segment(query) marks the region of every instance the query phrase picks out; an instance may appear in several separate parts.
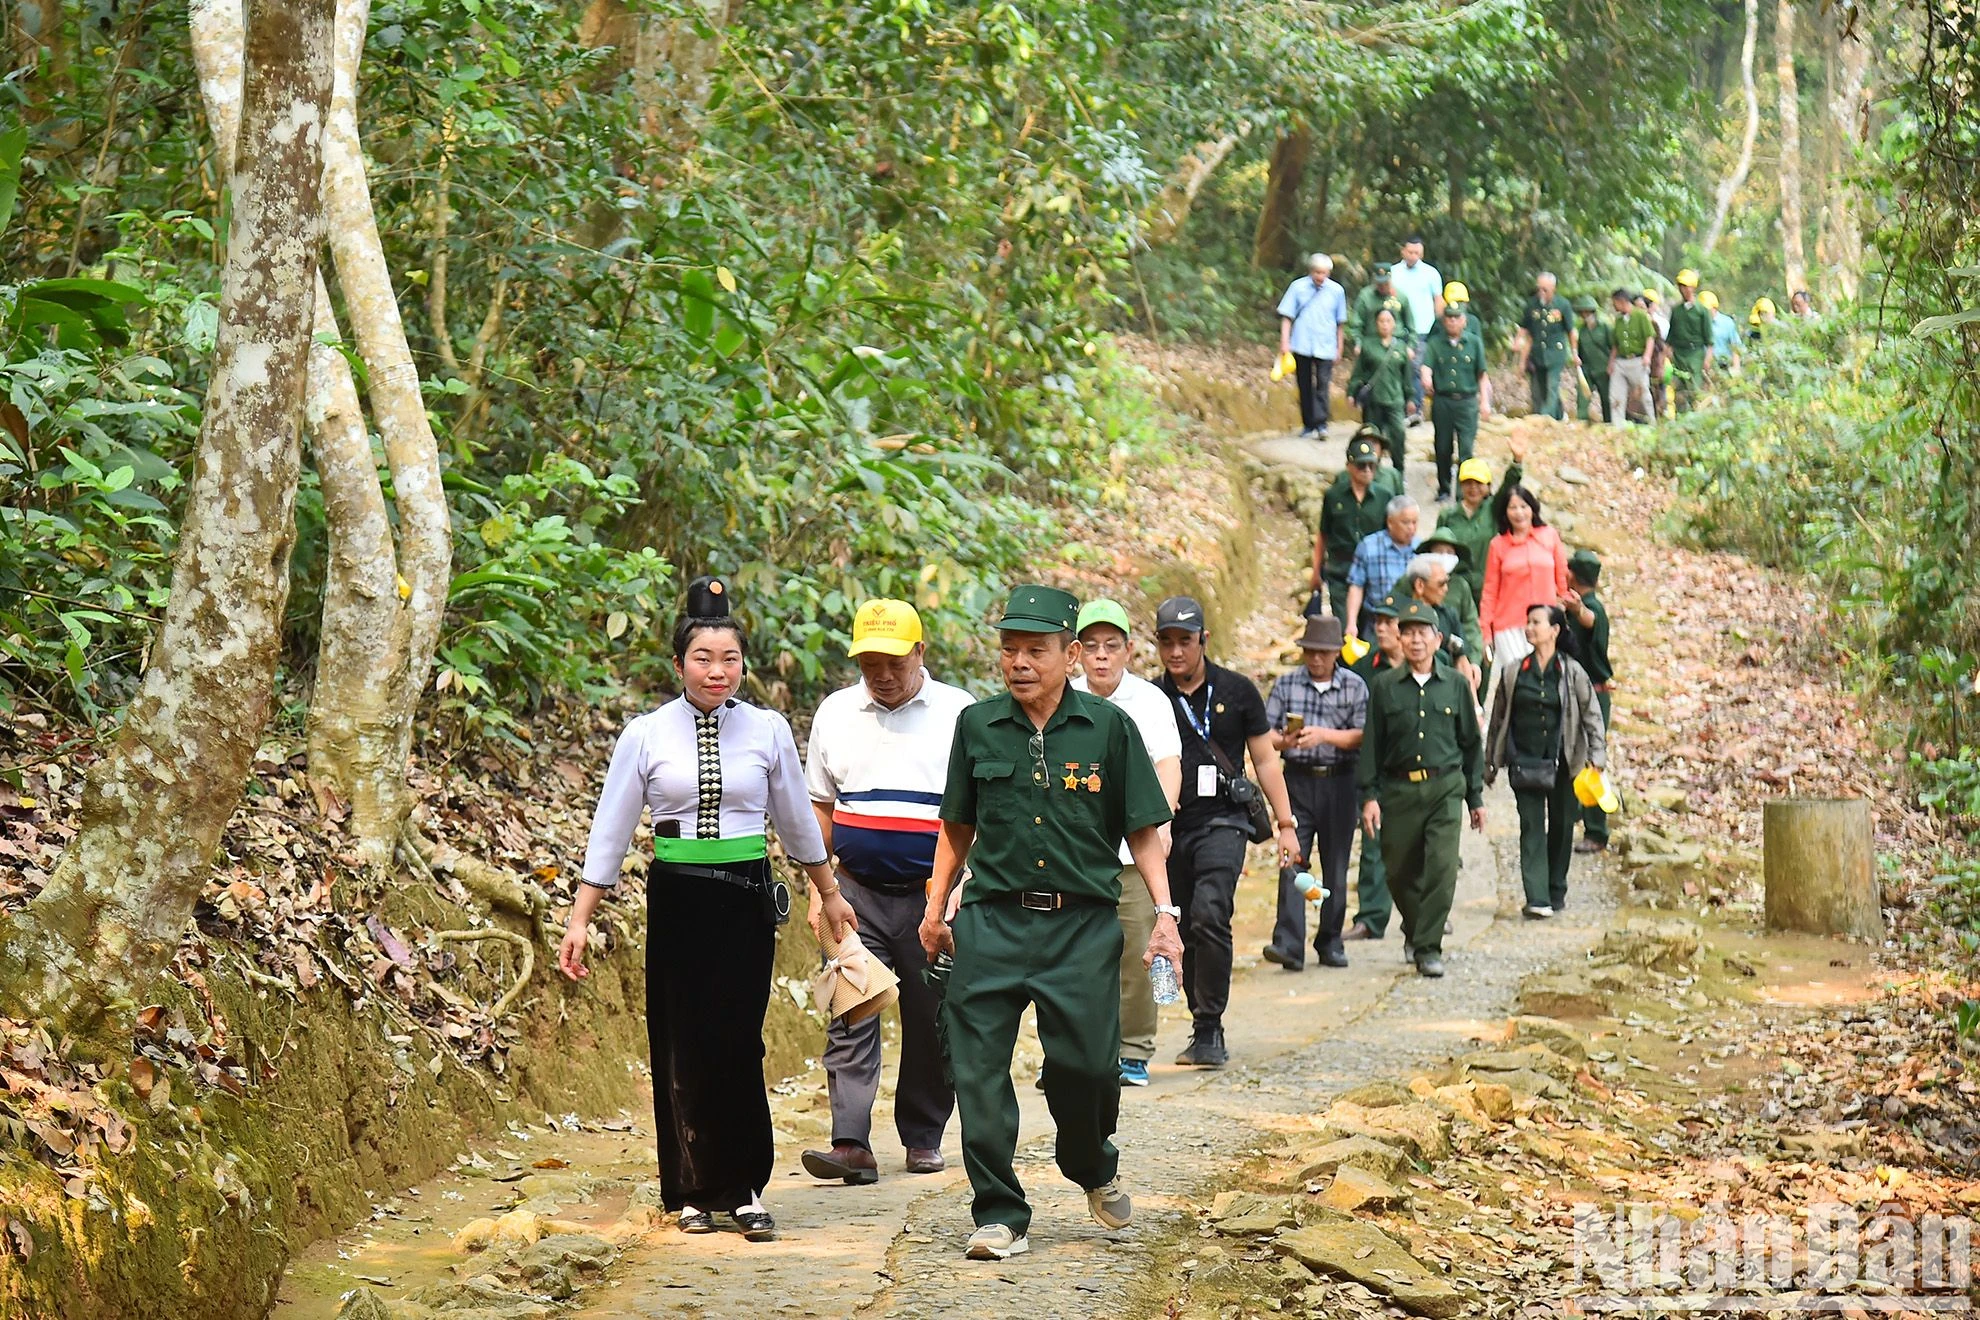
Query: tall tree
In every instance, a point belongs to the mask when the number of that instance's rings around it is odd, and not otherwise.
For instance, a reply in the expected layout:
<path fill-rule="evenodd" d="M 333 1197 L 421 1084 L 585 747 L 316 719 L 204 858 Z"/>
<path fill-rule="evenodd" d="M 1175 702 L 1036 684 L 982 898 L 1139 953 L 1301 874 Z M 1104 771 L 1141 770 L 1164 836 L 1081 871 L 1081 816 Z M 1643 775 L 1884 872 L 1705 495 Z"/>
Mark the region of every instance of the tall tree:
<path fill-rule="evenodd" d="M 1702 254 L 1709 259 L 1721 239 L 1732 202 L 1749 173 L 1760 124 L 1759 102 L 1754 72 L 1759 18 L 1759 0 L 1744 0 L 1744 33 L 1741 54 L 1742 91 L 1745 109 L 1745 121 L 1740 150 L 1731 171 L 1721 180 L 1716 197 L 1714 215 L 1702 244 Z"/>
<path fill-rule="evenodd" d="M 1263 270 L 1287 270 L 1299 265 L 1298 202 L 1312 139 L 1311 131 L 1305 125 L 1293 125 L 1275 143 L 1270 162 L 1267 188 L 1254 239 L 1253 267 Z"/>
<path fill-rule="evenodd" d="M 232 212 L 215 358 L 168 602 L 141 685 L 116 739 L 86 781 L 75 836 L 40 895 L 0 929 L 0 1008 L 13 1016 L 50 1019 L 61 1031 L 89 1027 L 166 967 L 184 931 L 267 721 L 288 588 L 302 417 L 322 220 L 323 132 L 330 100 L 332 0 L 251 0 L 238 145 L 230 181 Z"/>
<path fill-rule="evenodd" d="M 1865 143 L 1868 123 L 1867 80 L 1871 46 L 1855 28 L 1860 12 L 1853 6 L 1836 6 L 1831 16 L 1835 44 L 1831 64 L 1828 102 L 1829 136 L 1837 159 L 1829 171 L 1823 243 L 1818 243 L 1817 256 L 1840 299 L 1853 300 L 1859 292 L 1864 257 L 1860 215 L 1861 197 L 1857 175 L 1863 164 L 1860 152 Z"/>
<path fill-rule="evenodd" d="M 1799 92 L 1795 66 L 1795 13 L 1793 0 L 1777 0 L 1775 42 L 1780 148 L 1781 231 L 1785 288 L 1789 293 L 1806 287 L 1806 268 L 1800 152 Z"/>

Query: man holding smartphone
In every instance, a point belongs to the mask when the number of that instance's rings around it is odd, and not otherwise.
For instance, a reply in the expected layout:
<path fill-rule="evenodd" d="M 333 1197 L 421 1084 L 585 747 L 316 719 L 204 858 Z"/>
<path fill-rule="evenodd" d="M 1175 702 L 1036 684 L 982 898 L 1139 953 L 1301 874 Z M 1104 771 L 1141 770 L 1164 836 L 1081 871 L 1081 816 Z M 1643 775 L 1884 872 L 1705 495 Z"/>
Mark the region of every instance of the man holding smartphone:
<path fill-rule="evenodd" d="M 1265 709 L 1281 758 L 1301 859 L 1310 869 L 1317 865 L 1325 891 L 1313 944 L 1318 962 L 1327 967 L 1347 967 L 1342 935 L 1346 906 L 1345 882 L 1357 816 L 1356 773 L 1368 702 L 1368 687 L 1360 676 L 1339 663 L 1344 630 L 1336 617 L 1309 617 L 1300 643 L 1305 663 L 1275 681 Z M 1307 900 L 1293 883 L 1294 868 L 1282 870 L 1276 925 L 1272 941 L 1262 951 L 1262 957 L 1290 972 L 1303 970 Z"/>

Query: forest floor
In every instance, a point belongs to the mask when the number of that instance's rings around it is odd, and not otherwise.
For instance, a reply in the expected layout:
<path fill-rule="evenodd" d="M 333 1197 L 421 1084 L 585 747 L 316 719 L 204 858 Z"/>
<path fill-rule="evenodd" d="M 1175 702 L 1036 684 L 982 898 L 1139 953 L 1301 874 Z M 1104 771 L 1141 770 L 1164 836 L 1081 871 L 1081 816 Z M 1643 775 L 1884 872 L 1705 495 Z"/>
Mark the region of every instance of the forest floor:
<path fill-rule="evenodd" d="M 1151 1088 L 1125 1095 L 1119 1140 L 1138 1215 L 1129 1230 L 1104 1232 L 1050 1163 L 1050 1123 L 1031 1084 L 1039 1054 L 1027 1031 L 1014 1072 L 1024 1112 L 1020 1171 L 1037 1207 L 1031 1256 L 990 1266 L 962 1261 L 969 1197 L 951 1128 L 948 1174 L 911 1178 L 882 1136 L 877 1186 L 818 1185 L 796 1169 L 799 1150 L 829 1140 L 823 1078 L 815 1068 L 777 1087 L 779 1242 L 681 1237 L 649 1208 L 650 1119 L 622 1114 L 607 1131 L 574 1132 L 550 1122 L 477 1152 L 451 1175 L 387 1204 L 365 1231 L 323 1244 L 291 1272 L 279 1317 L 330 1316 L 347 1290 L 468 1305 L 502 1296 L 517 1316 L 539 1303 L 476 1283 L 514 1277 L 519 1244 L 462 1250 L 502 1233 L 602 1241 L 610 1266 L 530 1277 L 587 1284 L 569 1303 L 580 1316 L 887 1315 L 1080 1316 L 1562 1312 L 1678 1294 L 1688 1286 L 1669 1258 L 1619 1278 L 1577 1273 L 1576 1208 L 1643 1202 L 1702 1233 L 1718 1211 L 1779 1216 L 1807 1264 L 1822 1207 L 1882 1218 L 1833 1277 L 1773 1284 L 1786 1297 L 1917 1293 L 1917 1280 L 1854 1281 L 1936 1222 L 1980 1203 L 1971 1048 L 1952 1007 L 1974 995 L 1929 907 L 1938 831 L 1897 789 L 1897 762 L 1828 667 L 1819 608 L 1799 586 L 1730 556 L 1695 553 L 1659 537 L 1665 498 L 1606 430 L 1525 420 L 1487 424 L 1479 449 L 1498 466 L 1514 428 L 1528 437 L 1528 479 L 1570 541 L 1602 550 L 1619 675 L 1614 761 L 1629 804 L 1610 855 L 1578 861 L 1567 914 L 1549 923 L 1520 922 L 1513 806 L 1503 786 L 1489 796 L 1487 835 L 1468 834 L 1447 979 L 1405 976 L 1395 939 L 1352 947 L 1354 967 L 1289 975 L 1256 960 L 1271 920 L 1271 871 L 1255 863 L 1241 892 L 1230 1070 L 1206 1075 L 1166 1063 L 1188 1032 L 1180 1007 L 1166 1014 Z M 1765 933 L 1759 926 L 1759 804 L 1764 795 L 1865 795 L 1875 803 L 1884 901 L 1897 923 L 1884 947 Z M 1258 476 L 1253 603 L 1212 650 L 1262 679 L 1290 665 L 1306 533 L 1274 494 L 1297 497 L 1339 454 L 1257 428 L 1225 443 Z M 1163 358 L 1199 404 L 1261 392 L 1250 368 Z M 1220 455 L 1208 447 L 1194 470 L 1206 482 Z"/>

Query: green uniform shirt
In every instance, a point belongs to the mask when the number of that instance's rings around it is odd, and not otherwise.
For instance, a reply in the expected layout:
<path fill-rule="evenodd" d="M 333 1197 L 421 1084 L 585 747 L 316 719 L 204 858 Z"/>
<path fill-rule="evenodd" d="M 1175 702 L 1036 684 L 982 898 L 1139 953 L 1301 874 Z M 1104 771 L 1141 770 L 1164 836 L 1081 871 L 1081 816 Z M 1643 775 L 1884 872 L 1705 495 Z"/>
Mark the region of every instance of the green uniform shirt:
<path fill-rule="evenodd" d="M 1438 528 L 1452 540 L 1465 548 L 1468 556 L 1453 577 L 1469 586 L 1475 608 L 1482 596 L 1486 558 L 1490 543 L 1497 531 L 1493 513 L 1494 498 L 1489 496 L 1480 503 L 1476 513 L 1466 514 L 1462 501 L 1446 508 L 1438 521 Z M 1522 465 L 1513 461 L 1502 477 L 1500 487 L 1517 486 L 1523 477 Z"/>
<path fill-rule="evenodd" d="M 1474 342 L 1482 353 L 1485 349 L 1482 331 L 1482 321 L 1480 315 L 1472 309 L 1468 303 L 1446 304 L 1458 307 L 1466 312 L 1465 328 L 1463 332 L 1464 337 Z M 1434 337 L 1441 326 L 1441 321 L 1438 326 L 1432 328 L 1429 333 Z"/>
<path fill-rule="evenodd" d="M 1344 579 L 1351 565 L 1355 550 L 1362 539 L 1386 526 L 1386 502 L 1401 491 L 1393 467 L 1378 467 L 1365 498 L 1356 501 L 1350 475 L 1345 471 L 1338 474 L 1323 497 L 1321 521 L 1321 534 L 1325 551 L 1323 575 Z"/>
<path fill-rule="evenodd" d="M 1378 338 L 1362 342 L 1347 389 L 1351 397 L 1365 385 L 1372 385 L 1370 402 L 1400 409 L 1408 400 L 1407 374 L 1411 368 L 1409 348 L 1399 334 L 1385 346 Z"/>
<path fill-rule="evenodd" d="M 1427 682 L 1420 685 L 1406 665 L 1378 676 L 1371 684 L 1357 781 L 1363 803 L 1377 798 L 1384 778 L 1406 778 L 1411 772 L 1425 770 L 1463 774 L 1468 807 L 1482 808 L 1484 747 L 1471 688 L 1455 669 L 1438 659 Z"/>
<path fill-rule="evenodd" d="M 1713 336 L 1711 311 L 1695 300 L 1688 304 L 1681 302 L 1671 310 L 1666 342 L 1673 354 L 1702 356 L 1704 350 L 1711 345 Z"/>
<path fill-rule="evenodd" d="M 1431 371 L 1433 392 L 1439 395 L 1476 395 L 1487 370 L 1482 342 L 1476 342 L 1467 334 L 1461 334 L 1454 345 L 1446 332 L 1439 331 L 1431 336 L 1427 344 L 1424 363 Z"/>
<path fill-rule="evenodd" d="M 1584 629 L 1577 620 L 1573 611 L 1568 611 L 1567 628 L 1577 643 L 1579 659 L 1592 684 L 1599 686 L 1612 680 L 1614 673 L 1609 656 L 1609 641 L 1610 625 L 1605 606 L 1594 592 L 1586 591 L 1581 594 L 1582 603 L 1594 614 L 1594 624 Z"/>
<path fill-rule="evenodd" d="M 1522 309 L 1520 323 L 1531 339 L 1530 359 L 1548 367 L 1561 367 L 1568 361 L 1571 334 L 1577 323 L 1569 302 L 1557 296 L 1544 303 L 1536 296 L 1528 298 Z"/>
<path fill-rule="evenodd" d="M 1398 293 L 1380 294 L 1372 284 L 1358 291 L 1349 319 L 1350 331 L 1358 345 L 1372 344 L 1379 339 L 1376 321 L 1380 311 L 1386 309 L 1392 312 L 1395 318 L 1395 333 L 1398 343 L 1407 340 L 1413 343 L 1417 330 L 1413 323 L 1409 301 Z"/>
<path fill-rule="evenodd" d="M 1533 762 L 1561 755 L 1561 680 L 1563 669 L 1558 654 L 1551 665 L 1542 670 L 1530 655 L 1519 662 L 1513 681 L 1510 727 L 1511 746 L 1522 760 Z"/>
<path fill-rule="evenodd" d="M 1460 654 L 1476 664 L 1482 663 L 1485 651 L 1477 605 L 1463 580 L 1454 573 L 1443 605 L 1434 606 L 1446 637 L 1446 651 L 1454 658 Z M 1451 645 L 1454 638 L 1459 645 Z"/>
<path fill-rule="evenodd" d="M 1578 338 L 1578 352 L 1582 370 L 1592 384 L 1606 382 L 1609 370 L 1609 360 L 1614 341 L 1613 328 L 1598 317 L 1593 322 L 1580 324 Z"/>
<path fill-rule="evenodd" d="M 1362 678 L 1365 683 L 1372 683 L 1376 676 L 1392 672 L 1396 667 L 1390 664 L 1383 652 L 1371 644 L 1371 649 L 1359 659 L 1351 663 L 1347 667 Z"/>
<path fill-rule="evenodd" d="M 1621 358 L 1641 358 L 1646 348 L 1655 337 L 1655 326 L 1647 312 L 1640 308 L 1634 308 L 1614 322 L 1612 332 L 1614 351 Z"/>
<path fill-rule="evenodd" d="M 1165 796 L 1135 724 L 1112 703 L 1067 687 L 1041 735 L 1014 696 L 1004 692 L 966 708 L 957 720 L 940 814 L 941 820 L 978 827 L 969 858 L 972 876 L 964 891 L 965 904 L 1030 891 L 1054 891 L 1117 904 L 1120 896 L 1119 846 L 1130 832 L 1171 819 Z"/>

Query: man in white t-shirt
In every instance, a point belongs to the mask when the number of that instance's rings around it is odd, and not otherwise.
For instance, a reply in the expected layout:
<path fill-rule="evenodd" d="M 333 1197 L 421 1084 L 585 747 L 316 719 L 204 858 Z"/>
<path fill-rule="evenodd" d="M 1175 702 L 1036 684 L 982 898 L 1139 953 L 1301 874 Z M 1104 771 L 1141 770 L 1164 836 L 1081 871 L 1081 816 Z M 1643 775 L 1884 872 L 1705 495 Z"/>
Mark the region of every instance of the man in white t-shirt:
<path fill-rule="evenodd" d="M 926 958 L 918 935 L 939 827 L 938 816 L 957 717 L 973 700 L 969 693 L 928 676 L 920 616 L 906 601 L 880 599 L 864 602 L 855 615 L 849 652 L 861 669 L 862 681 L 828 695 L 814 715 L 807 747 L 806 784 L 841 890 L 857 916 L 859 937 L 871 955 L 893 969 L 900 978 L 901 1064 L 895 1099 L 895 1119 L 908 1173 L 940 1172 L 942 1135 L 955 1106 L 935 1028 L 936 998 L 921 975 Z M 829 1029 L 825 1062 L 833 1124 L 831 1149 L 803 1151 L 801 1164 L 815 1177 L 870 1184 L 879 1176 L 871 1145 L 871 1115 L 882 1072 L 880 1016 L 852 1025 L 836 1020 Z M 814 888 L 812 900 L 814 931 L 821 898 Z"/>
<path fill-rule="evenodd" d="M 1179 801 L 1182 774 L 1180 731 L 1166 697 L 1155 685 L 1128 672 L 1131 655 L 1128 614 L 1116 601 L 1101 599 L 1088 602 L 1077 615 L 1076 630 L 1082 649 L 1082 675 L 1072 681 L 1075 689 L 1109 700 L 1131 718 L 1141 736 L 1172 811 Z M 1146 887 L 1124 843 L 1120 855 L 1124 867 L 1119 918 L 1125 935 L 1120 968 L 1121 1024 L 1120 1070 L 1123 1085 L 1145 1086 L 1149 1083 L 1148 1065 L 1156 1044 L 1158 1016 L 1143 955 L 1157 917 Z M 1166 846 L 1168 826 L 1162 826 Z"/>
<path fill-rule="evenodd" d="M 1410 302 L 1412 322 L 1416 330 L 1415 341 L 1411 346 L 1413 368 L 1421 369 L 1428 338 L 1440 326 L 1444 302 L 1442 278 L 1437 269 L 1423 260 L 1424 244 L 1420 236 L 1410 236 L 1400 247 L 1401 261 L 1392 267 L 1390 277 L 1393 290 Z M 1416 425 L 1423 421 L 1423 390 L 1419 369 L 1410 371 L 1410 425 Z"/>

